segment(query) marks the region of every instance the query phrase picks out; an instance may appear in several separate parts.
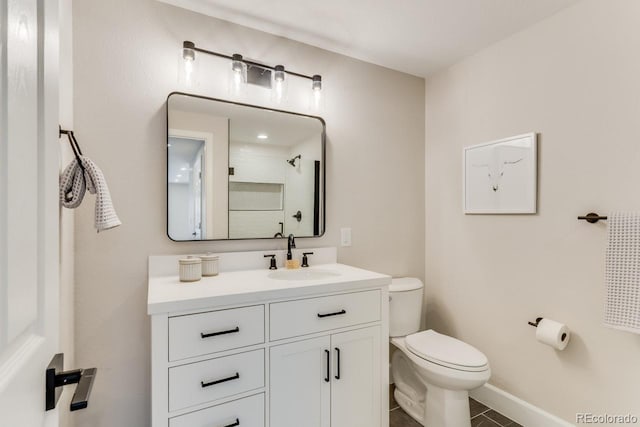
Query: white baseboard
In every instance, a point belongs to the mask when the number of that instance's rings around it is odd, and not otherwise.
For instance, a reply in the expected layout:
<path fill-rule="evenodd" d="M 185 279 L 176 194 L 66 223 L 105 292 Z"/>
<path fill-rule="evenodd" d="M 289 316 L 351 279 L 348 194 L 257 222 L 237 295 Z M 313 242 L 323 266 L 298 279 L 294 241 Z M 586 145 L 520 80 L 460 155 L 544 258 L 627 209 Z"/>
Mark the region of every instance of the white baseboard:
<path fill-rule="evenodd" d="M 575 427 L 574 425 L 535 406 L 490 384 L 487 384 L 482 387 L 473 390 L 469 393 L 471 397 L 480 402 L 513 420 L 526 427 Z"/>

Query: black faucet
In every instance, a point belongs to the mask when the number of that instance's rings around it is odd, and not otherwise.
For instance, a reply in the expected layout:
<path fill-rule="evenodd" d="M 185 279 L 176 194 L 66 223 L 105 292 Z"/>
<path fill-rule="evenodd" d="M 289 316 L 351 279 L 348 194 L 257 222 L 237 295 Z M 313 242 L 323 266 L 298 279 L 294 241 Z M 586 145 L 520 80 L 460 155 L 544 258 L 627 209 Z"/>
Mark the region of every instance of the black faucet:
<path fill-rule="evenodd" d="M 292 248 L 296 248 L 294 235 L 292 234 L 291 233 L 288 237 L 288 245 L 287 256 L 287 260 L 292 260 L 292 254 L 291 250 Z"/>

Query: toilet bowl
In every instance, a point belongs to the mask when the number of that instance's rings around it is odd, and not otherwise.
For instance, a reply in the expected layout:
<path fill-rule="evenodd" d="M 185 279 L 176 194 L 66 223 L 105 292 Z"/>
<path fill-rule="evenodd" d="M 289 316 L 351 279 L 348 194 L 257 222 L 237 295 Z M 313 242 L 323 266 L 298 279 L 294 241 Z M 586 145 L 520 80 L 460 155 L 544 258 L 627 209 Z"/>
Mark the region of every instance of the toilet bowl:
<path fill-rule="evenodd" d="M 468 391 L 481 386 L 487 382 L 490 376 L 489 362 L 484 354 L 470 345 L 451 337 L 439 333 L 433 330 L 419 331 L 423 289 L 423 284 L 419 279 L 409 278 L 393 279 L 389 289 L 390 297 L 390 329 L 391 343 L 396 347 L 391 362 L 392 377 L 396 386 L 394 396 L 401 408 L 425 427 L 470 427 Z"/>

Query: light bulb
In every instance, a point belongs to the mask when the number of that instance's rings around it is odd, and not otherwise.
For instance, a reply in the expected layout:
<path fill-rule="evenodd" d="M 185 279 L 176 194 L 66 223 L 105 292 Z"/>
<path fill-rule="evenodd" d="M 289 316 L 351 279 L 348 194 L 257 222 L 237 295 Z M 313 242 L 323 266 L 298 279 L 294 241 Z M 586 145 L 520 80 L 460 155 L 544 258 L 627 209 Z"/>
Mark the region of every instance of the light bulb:
<path fill-rule="evenodd" d="M 232 70 L 238 74 L 242 73 L 244 67 L 243 56 L 239 54 L 233 54 L 232 59 Z"/>
<path fill-rule="evenodd" d="M 274 69 L 274 80 L 277 82 L 283 82 L 285 79 L 285 70 L 284 66 L 280 65 L 276 65 Z"/>
<path fill-rule="evenodd" d="M 285 69 L 283 65 L 278 65 L 274 67 L 272 85 L 272 98 L 275 103 L 278 104 L 282 102 L 286 96 L 287 89 L 288 83 L 286 79 L 286 74 Z"/>
<path fill-rule="evenodd" d="M 183 59 L 188 62 L 189 61 L 194 61 L 195 59 L 195 44 L 192 42 L 188 41 L 184 41 L 183 44 Z"/>
<path fill-rule="evenodd" d="M 314 75 L 312 78 L 312 89 L 310 97 L 310 109 L 315 112 L 321 111 L 323 102 L 322 89 L 322 79 L 320 75 Z"/>
<path fill-rule="evenodd" d="M 183 49 L 182 53 L 184 69 L 184 82 L 190 87 L 192 83 L 192 75 L 194 70 L 195 54 L 195 43 L 188 41 L 183 41 Z"/>
<path fill-rule="evenodd" d="M 322 79 L 320 75 L 314 75 L 312 78 L 312 89 L 314 92 L 318 92 L 321 91 L 322 87 Z"/>
<path fill-rule="evenodd" d="M 232 57 L 232 62 L 230 70 L 230 81 L 229 85 L 230 91 L 231 96 L 238 98 L 244 97 L 246 88 L 246 80 L 247 68 L 246 64 L 243 60 L 242 55 L 238 54 L 234 54 Z"/>

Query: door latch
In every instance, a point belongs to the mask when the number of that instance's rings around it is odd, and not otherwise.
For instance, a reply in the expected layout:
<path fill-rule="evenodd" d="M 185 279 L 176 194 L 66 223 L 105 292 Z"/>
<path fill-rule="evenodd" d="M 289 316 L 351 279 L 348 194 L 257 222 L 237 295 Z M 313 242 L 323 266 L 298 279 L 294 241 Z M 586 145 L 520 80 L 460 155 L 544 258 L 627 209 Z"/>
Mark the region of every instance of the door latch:
<path fill-rule="evenodd" d="M 55 408 L 62 392 L 62 386 L 73 384 L 78 384 L 74 393 L 70 406 L 70 411 L 74 411 L 88 407 L 89 398 L 97 372 L 96 368 L 70 370 L 71 371 L 63 371 L 64 363 L 64 353 L 59 353 L 54 356 L 48 366 L 45 375 L 46 379 L 45 383 L 46 391 L 46 409 L 47 411 Z"/>

